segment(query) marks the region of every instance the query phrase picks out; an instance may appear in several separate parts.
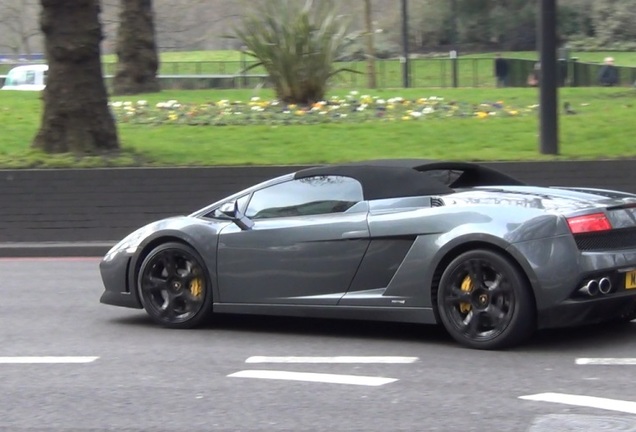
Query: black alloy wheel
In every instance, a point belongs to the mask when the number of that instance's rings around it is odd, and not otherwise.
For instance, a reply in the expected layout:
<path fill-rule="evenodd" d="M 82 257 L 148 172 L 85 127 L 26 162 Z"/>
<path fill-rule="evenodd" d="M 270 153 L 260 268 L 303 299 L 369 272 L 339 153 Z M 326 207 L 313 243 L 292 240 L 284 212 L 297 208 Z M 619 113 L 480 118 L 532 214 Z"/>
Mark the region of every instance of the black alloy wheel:
<path fill-rule="evenodd" d="M 530 336 L 535 329 L 536 316 L 534 302 L 529 284 L 517 268 L 507 257 L 489 250 L 473 250 L 462 254 L 453 260 L 443 273 L 438 290 L 437 305 L 440 319 L 451 336 L 464 346 L 480 349 L 499 349 L 518 344 Z"/>
<path fill-rule="evenodd" d="M 212 307 L 212 294 L 208 276 L 202 260 L 196 251 L 189 246 L 179 243 L 167 243 L 154 248 L 142 263 L 138 277 L 138 288 L 141 301 L 146 311 L 154 321 L 166 327 L 173 328 L 191 328 L 201 323 L 210 315 Z"/>

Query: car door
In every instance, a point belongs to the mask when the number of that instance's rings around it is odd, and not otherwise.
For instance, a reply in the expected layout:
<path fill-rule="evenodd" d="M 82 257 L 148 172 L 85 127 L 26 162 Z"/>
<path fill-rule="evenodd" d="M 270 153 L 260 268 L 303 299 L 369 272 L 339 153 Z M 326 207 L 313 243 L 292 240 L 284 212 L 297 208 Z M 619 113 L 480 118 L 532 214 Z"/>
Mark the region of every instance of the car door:
<path fill-rule="evenodd" d="M 355 179 L 339 176 L 320 176 L 287 181 L 255 191 L 249 200 L 244 213 L 255 224 L 249 229 L 242 229 L 236 224 L 229 225 L 220 232 L 217 259 L 217 279 L 221 303 L 257 303 L 335 305 L 348 288 L 369 244 L 369 231 L 367 222 L 368 206 L 362 198 L 362 187 Z"/>

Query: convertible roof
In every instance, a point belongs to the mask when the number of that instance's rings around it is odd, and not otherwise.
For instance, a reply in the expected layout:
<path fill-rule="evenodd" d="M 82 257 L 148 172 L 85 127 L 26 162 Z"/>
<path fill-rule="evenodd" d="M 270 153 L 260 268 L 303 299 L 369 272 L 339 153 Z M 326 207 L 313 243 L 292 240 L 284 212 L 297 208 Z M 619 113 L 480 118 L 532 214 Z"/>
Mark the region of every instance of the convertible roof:
<path fill-rule="evenodd" d="M 473 163 L 414 159 L 385 159 L 314 167 L 301 170 L 294 174 L 294 178 L 298 179 L 316 176 L 336 175 L 354 178 L 362 184 L 364 198 L 368 200 L 412 196 L 449 194 L 454 192 L 454 188 L 463 188 L 479 186 L 510 185 L 524 185 L 520 181 L 493 169 Z"/>

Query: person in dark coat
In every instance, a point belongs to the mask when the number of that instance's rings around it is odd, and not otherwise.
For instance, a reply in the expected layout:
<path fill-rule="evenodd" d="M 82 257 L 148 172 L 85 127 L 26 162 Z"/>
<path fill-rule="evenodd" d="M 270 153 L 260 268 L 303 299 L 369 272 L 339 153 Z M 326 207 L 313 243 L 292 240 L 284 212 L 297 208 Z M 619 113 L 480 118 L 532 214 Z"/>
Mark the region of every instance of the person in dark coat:
<path fill-rule="evenodd" d="M 495 71 L 496 83 L 497 87 L 504 87 L 507 85 L 509 70 L 509 66 L 507 60 L 501 57 L 501 54 L 497 53 L 495 60 Z"/>
<path fill-rule="evenodd" d="M 617 67 L 614 64 L 614 60 L 611 56 L 604 59 L 604 64 L 599 73 L 599 77 L 598 75 L 599 83 L 603 86 L 614 86 L 618 84 L 618 80 L 619 76 Z"/>

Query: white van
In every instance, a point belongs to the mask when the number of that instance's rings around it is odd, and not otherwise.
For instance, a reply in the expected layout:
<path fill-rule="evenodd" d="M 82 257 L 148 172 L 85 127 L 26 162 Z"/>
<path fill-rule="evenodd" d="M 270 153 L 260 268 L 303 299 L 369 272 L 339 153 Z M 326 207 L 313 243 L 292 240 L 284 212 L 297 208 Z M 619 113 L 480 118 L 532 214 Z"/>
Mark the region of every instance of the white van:
<path fill-rule="evenodd" d="M 2 90 L 13 90 L 36 91 L 40 91 L 45 88 L 47 79 L 48 65 L 42 64 L 36 64 L 32 65 L 19 66 L 10 70 L 6 77 Z"/>

